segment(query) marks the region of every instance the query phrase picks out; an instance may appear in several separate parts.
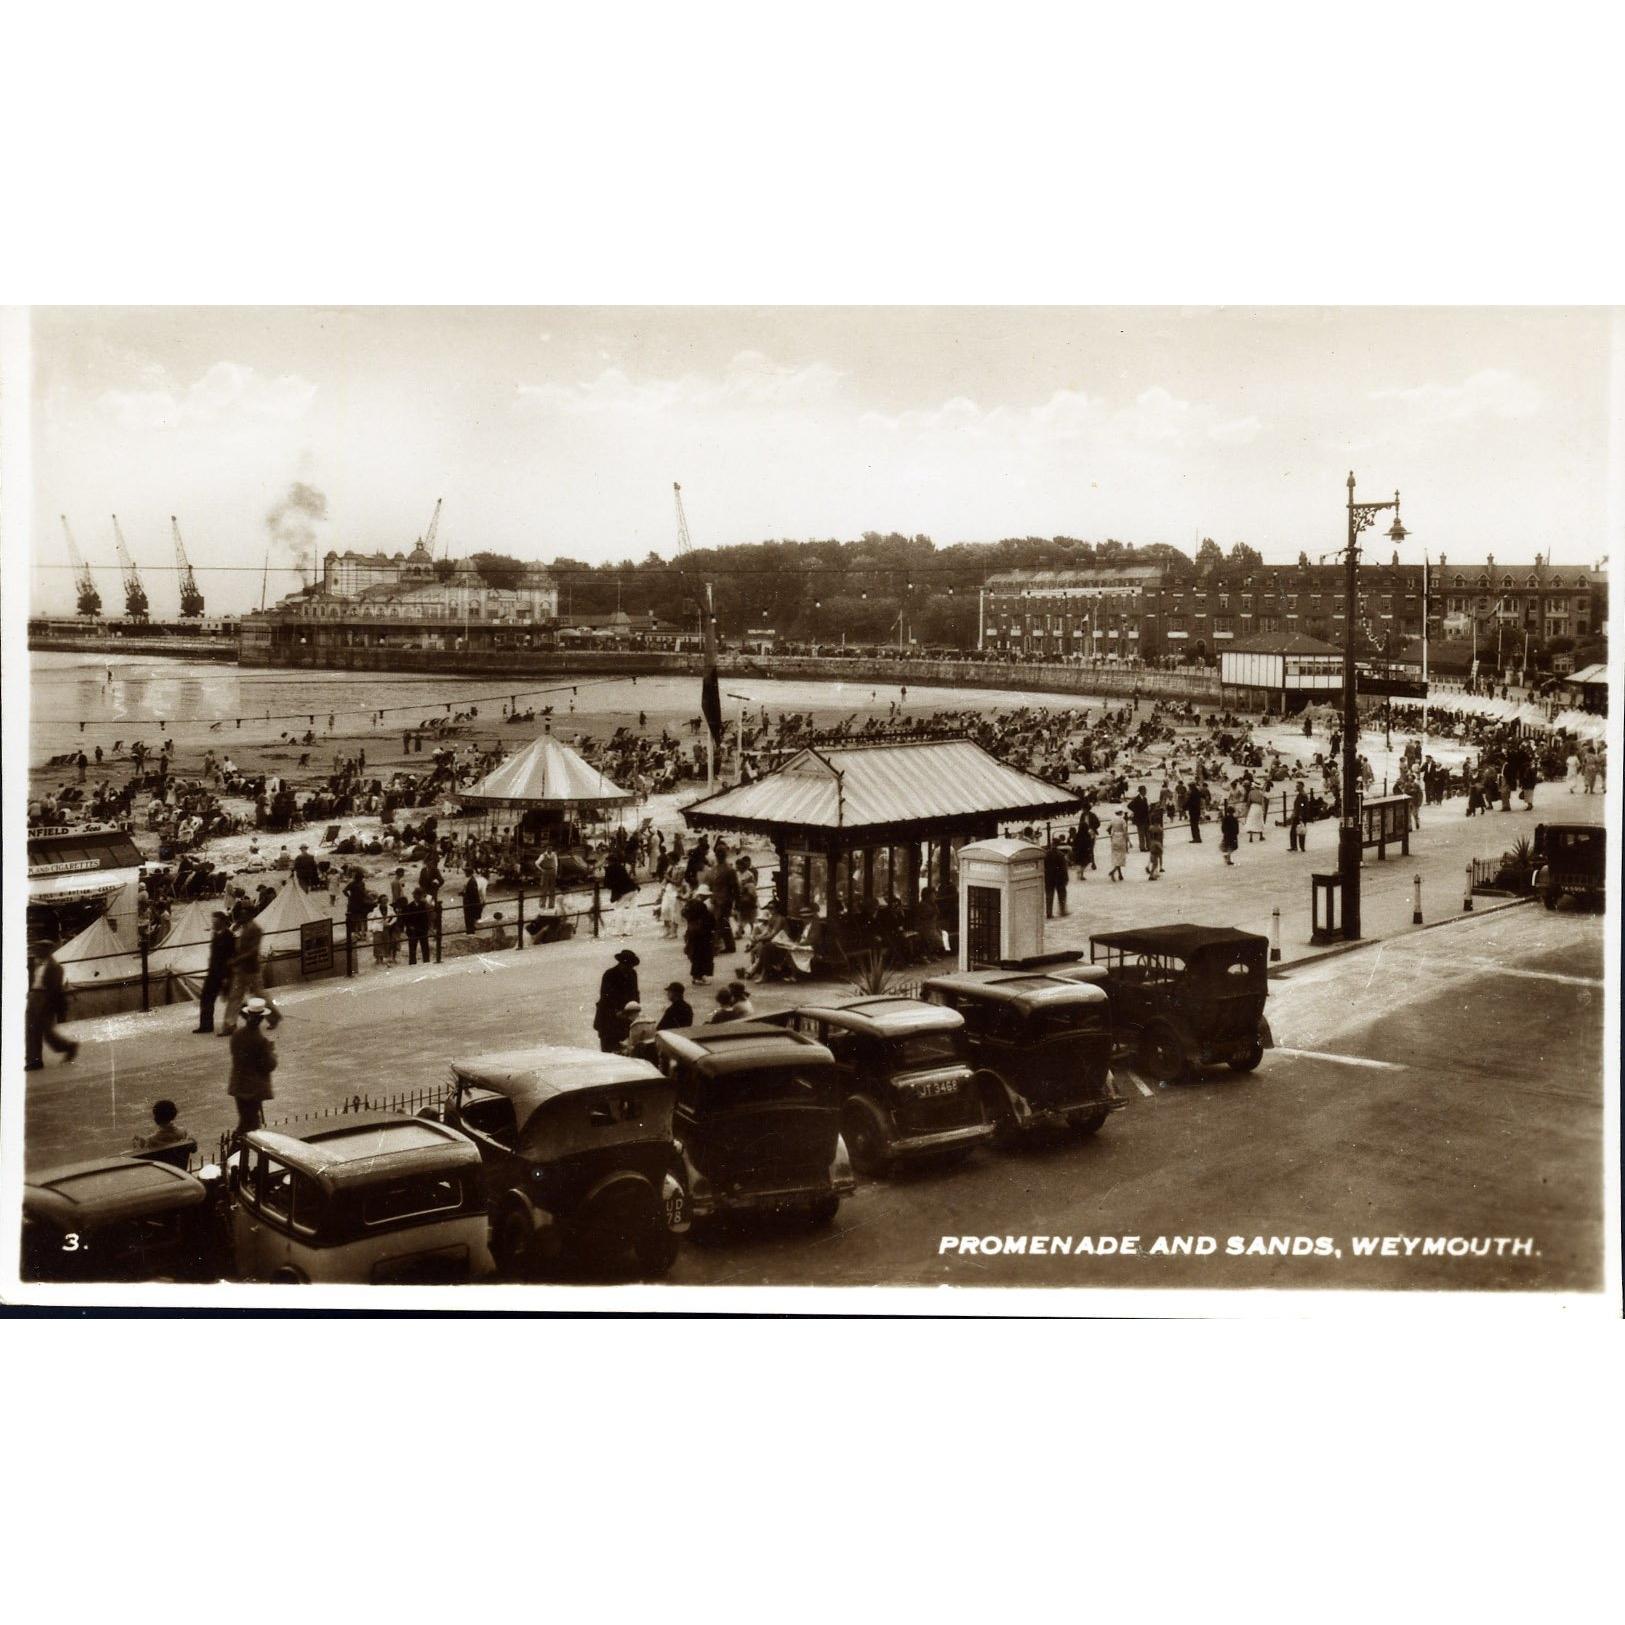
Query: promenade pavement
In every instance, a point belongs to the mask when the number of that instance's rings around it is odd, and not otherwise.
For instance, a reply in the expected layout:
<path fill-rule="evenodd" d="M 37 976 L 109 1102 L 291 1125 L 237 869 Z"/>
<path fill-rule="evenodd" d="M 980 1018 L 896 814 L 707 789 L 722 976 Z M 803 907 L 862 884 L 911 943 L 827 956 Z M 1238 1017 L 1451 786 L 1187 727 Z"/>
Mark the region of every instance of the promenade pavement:
<path fill-rule="evenodd" d="M 645 1008 L 663 1008 L 665 983 L 688 976 L 679 941 L 663 939 L 649 909 L 642 908 L 627 939 L 582 937 L 548 947 L 475 954 L 436 965 L 404 966 L 275 991 L 285 1018 L 275 1035 L 280 1061 L 270 1120 L 332 1107 L 359 1093 L 377 1096 L 441 1085 L 455 1057 L 534 1043 L 596 1044 L 591 1024 L 599 977 L 621 945 L 635 948 Z M 120 1149 L 148 1126 L 151 1101 L 165 1095 L 180 1107 L 180 1121 L 206 1146 L 235 1120 L 225 1091 L 229 1060 L 223 1038 L 193 1035 L 195 1004 L 68 1024 L 65 1031 L 82 1045 L 77 1061 L 27 1075 L 25 1161 L 31 1169 Z M 1132 850 L 1123 884 L 1107 883 L 1102 869 L 1070 885 L 1067 917 L 1049 922 L 1047 948 L 1086 948 L 1090 932 L 1132 924 L 1187 920 L 1269 932 L 1272 908 L 1280 907 L 1284 964 L 1323 952 L 1310 944 L 1310 872 L 1335 869 L 1335 827 L 1329 820 L 1311 827 L 1307 854 L 1290 854 L 1284 830 L 1272 826 L 1264 843 L 1243 843 L 1233 868 L 1222 864 L 1215 824 L 1204 825 L 1202 843 L 1191 845 L 1183 825 L 1169 829 L 1163 878 L 1147 881 L 1142 857 Z M 1535 808 L 1466 819 L 1462 799 L 1426 809 L 1409 858 L 1368 859 L 1364 871 L 1364 933 L 1368 940 L 1392 940 L 1412 933 L 1412 876 L 1422 875 L 1425 922 L 1461 916 L 1463 875 L 1469 857 L 1494 857 L 1544 820 L 1603 819 L 1604 799 L 1546 784 L 1535 793 Z M 769 985 L 756 993 L 758 1009 L 774 1010 L 839 984 Z M 718 956 L 716 984 L 689 993 L 699 1020 L 709 1017 L 716 988 L 743 956 Z"/>

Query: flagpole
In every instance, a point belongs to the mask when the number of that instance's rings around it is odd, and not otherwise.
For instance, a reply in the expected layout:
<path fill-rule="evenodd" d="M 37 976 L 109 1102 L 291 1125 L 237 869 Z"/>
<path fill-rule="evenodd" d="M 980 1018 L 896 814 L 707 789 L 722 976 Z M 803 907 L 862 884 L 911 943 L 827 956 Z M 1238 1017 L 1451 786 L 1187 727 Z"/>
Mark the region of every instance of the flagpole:
<path fill-rule="evenodd" d="M 1422 709 L 1422 749 L 1425 757 L 1427 746 L 1429 711 L 1429 643 L 1430 587 L 1429 562 L 1424 550 L 1424 565 L 1422 607 L 1423 612 L 1422 657 L 1423 702 Z"/>

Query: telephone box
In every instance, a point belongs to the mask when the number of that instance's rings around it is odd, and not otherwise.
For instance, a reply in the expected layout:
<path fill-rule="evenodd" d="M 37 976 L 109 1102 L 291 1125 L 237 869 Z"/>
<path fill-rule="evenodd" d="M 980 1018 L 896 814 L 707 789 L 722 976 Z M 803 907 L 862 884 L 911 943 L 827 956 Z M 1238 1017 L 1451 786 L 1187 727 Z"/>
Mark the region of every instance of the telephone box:
<path fill-rule="evenodd" d="M 966 844 L 958 853 L 960 897 L 959 968 L 965 970 L 996 966 L 1002 961 L 1023 959 L 1043 953 L 1044 923 L 1044 850 L 1028 841 L 1003 837 Z"/>

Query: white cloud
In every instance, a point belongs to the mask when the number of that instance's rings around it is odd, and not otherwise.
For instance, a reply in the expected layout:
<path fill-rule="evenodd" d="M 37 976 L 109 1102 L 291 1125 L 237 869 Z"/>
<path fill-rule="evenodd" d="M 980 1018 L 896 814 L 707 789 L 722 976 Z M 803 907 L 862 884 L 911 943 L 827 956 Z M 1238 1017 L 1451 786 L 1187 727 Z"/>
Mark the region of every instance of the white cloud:
<path fill-rule="evenodd" d="M 1254 414 L 1214 424 L 1208 428 L 1208 438 L 1221 445 L 1246 445 L 1256 439 L 1262 428 L 1261 422 Z"/>
<path fill-rule="evenodd" d="M 523 407 L 579 415 L 646 415 L 674 408 L 783 407 L 808 408 L 831 400 L 841 376 L 834 368 L 820 362 L 794 366 L 778 364 L 759 351 L 743 351 L 735 355 L 721 375 L 712 376 L 690 373 L 670 378 L 632 379 L 621 367 L 609 367 L 590 380 L 573 383 L 548 382 L 518 385 L 515 403 Z"/>
<path fill-rule="evenodd" d="M 1397 402 L 1435 421 L 1460 421 L 1483 414 L 1505 419 L 1525 418 L 1538 413 L 1544 405 L 1544 396 L 1536 386 L 1512 372 L 1499 369 L 1482 369 L 1456 385 L 1431 384 L 1407 388 L 1389 388 L 1369 392 L 1370 400 Z"/>
<path fill-rule="evenodd" d="M 133 390 L 107 389 L 97 399 L 97 408 L 111 415 L 122 427 L 142 429 L 171 429 L 221 423 L 234 417 L 291 422 L 305 415 L 317 393 L 317 385 L 294 375 L 266 378 L 250 367 L 223 360 L 213 365 L 183 390 L 164 383 L 161 373 L 151 379 L 151 387 Z"/>

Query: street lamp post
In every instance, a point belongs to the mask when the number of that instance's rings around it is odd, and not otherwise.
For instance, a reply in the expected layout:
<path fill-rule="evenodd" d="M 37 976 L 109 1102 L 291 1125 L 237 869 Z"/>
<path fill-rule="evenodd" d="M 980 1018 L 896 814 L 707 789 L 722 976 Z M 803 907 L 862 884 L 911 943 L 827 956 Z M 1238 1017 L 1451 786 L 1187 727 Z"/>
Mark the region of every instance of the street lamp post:
<path fill-rule="evenodd" d="M 1397 545 L 1407 534 L 1399 519 L 1399 491 L 1390 502 L 1362 503 L 1355 502 L 1355 477 L 1351 470 L 1347 480 L 1348 533 L 1345 554 L 1345 633 L 1343 675 L 1343 776 L 1339 842 L 1339 870 L 1343 917 L 1342 924 L 1344 940 L 1355 941 L 1361 937 L 1361 871 L 1362 849 L 1359 808 L 1356 631 L 1358 616 L 1358 536 L 1380 512 L 1393 508 L 1395 517 L 1388 535 Z"/>

